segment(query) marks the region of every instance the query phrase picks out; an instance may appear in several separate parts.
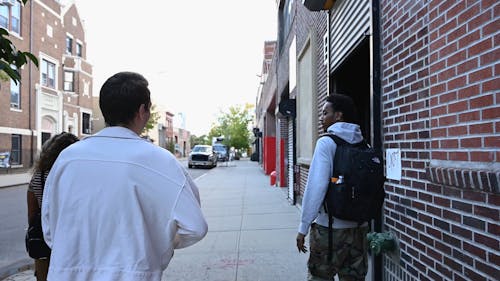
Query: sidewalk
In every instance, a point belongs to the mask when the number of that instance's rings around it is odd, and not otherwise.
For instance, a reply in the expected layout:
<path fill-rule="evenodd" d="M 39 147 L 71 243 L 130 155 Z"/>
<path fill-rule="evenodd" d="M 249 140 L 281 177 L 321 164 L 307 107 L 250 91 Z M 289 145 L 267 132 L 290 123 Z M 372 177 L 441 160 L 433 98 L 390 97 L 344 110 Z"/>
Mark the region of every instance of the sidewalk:
<path fill-rule="evenodd" d="M 27 172 L 23 172 L 25 173 L 16 173 L 0 174 L 0 188 L 14 186 L 28 184 L 31 178 L 31 173 Z"/>
<path fill-rule="evenodd" d="M 286 198 L 286 190 L 269 185 L 269 177 L 265 176 L 257 163 L 246 160 L 234 161 L 228 166 L 221 165 L 196 180 L 200 190 L 202 208 L 209 225 L 209 232 L 203 240 L 191 247 L 185 249 L 177 250 L 168 268 L 164 272 L 162 280 L 172 280 L 181 281 L 185 280 L 230 281 L 258 280 L 263 281 L 297 281 L 306 279 L 306 265 L 308 254 L 299 254 L 294 244 L 300 215 L 296 206 L 290 205 Z M 31 281 L 35 280 L 31 269 L 3 279 L 10 281 Z"/>

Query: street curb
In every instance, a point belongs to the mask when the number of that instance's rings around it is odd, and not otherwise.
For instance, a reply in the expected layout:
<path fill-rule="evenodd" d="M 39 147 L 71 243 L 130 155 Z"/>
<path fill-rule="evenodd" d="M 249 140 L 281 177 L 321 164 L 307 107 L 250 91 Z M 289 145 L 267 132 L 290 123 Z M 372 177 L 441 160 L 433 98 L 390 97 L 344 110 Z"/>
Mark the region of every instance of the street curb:
<path fill-rule="evenodd" d="M 4 188 L 8 188 L 13 187 L 21 186 L 29 184 L 29 182 L 25 182 L 27 183 L 19 183 L 7 185 L 0 185 L 0 189 Z"/>
<path fill-rule="evenodd" d="M 0 268 L 0 280 L 2 280 L 8 277 L 23 271 L 29 270 L 34 268 L 34 263 L 33 259 L 27 258 L 26 259 L 20 260 L 14 263 L 9 265 L 2 268 Z"/>

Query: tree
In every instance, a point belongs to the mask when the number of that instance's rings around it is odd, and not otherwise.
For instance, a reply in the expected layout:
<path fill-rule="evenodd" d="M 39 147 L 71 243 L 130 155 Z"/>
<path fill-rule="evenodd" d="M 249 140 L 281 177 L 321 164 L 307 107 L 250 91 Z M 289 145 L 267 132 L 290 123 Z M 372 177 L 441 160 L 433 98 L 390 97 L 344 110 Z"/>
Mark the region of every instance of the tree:
<path fill-rule="evenodd" d="M 150 109 L 150 116 L 148 121 L 142 132 L 143 135 L 147 135 L 149 131 L 155 127 L 158 123 L 158 121 L 160 117 L 159 113 L 156 110 L 156 106 L 153 104 Z"/>
<path fill-rule="evenodd" d="M 16 84 L 21 81 L 21 77 L 19 71 L 23 65 L 27 64 L 30 59 L 38 68 L 38 61 L 36 57 L 32 54 L 28 52 L 19 51 L 12 42 L 8 39 L 9 33 L 6 29 L 0 27 L 0 72 L 5 74 L 9 77 L 5 77 L 5 75 L 0 75 L 2 80 L 8 80 L 8 78 L 12 79 Z M 22 3 L 25 4 L 29 0 L 22 0 Z"/>
<path fill-rule="evenodd" d="M 173 154 L 175 154 L 175 143 L 172 141 L 167 141 L 166 145 L 166 149 L 169 151 Z"/>
<path fill-rule="evenodd" d="M 206 135 L 203 135 L 198 137 L 195 135 L 191 135 L 190 137 L 190 141 L 191 147 L 193 147 L 198 144 L 203 145 L 209 145 L 210 143 Z"/>
<path fill-rule="evenodd" d="M 229 107 L 228 112 L 222 112 L 218 118 L 218 123 L 213 126 L 210 131 L 208 137 L 210 141 L 214 137 L 224 136 L 223 144 L 229 147 L 233 147 L 236 149 L 247 149 L 250 145 L 250 132 L 248 125 L 252 120 L 250 111 L 254 106 L 250 104 L 246 104 L 245 106 L 238 105 Z"/>

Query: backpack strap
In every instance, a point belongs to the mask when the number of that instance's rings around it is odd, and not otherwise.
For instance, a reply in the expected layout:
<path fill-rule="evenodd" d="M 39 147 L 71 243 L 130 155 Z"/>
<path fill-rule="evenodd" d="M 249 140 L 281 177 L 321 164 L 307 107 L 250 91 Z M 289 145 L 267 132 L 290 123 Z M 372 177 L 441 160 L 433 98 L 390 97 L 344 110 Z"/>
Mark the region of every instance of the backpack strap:
<path fill-rule="evenodd" d="M 326 204 L 324 204 L 324 208 L 328 215 L 328 253 L 327 258 L 330 262 L 331 261 L 333 257 L 332 253 L 333 251 L 333 230 L 332 226 L 333 222 L 333 215 L 329 212 L 328 211 L 326 207 Z M 326 136 L 329 137 L 336 143 L 337 147 L 336 152 L 337 152 L 340 146 L 349 145 L 351 145 L 350 144 L 341 138 L 336 135 L 329 133 L 327 133 L 322 136 Z M 335 153 L 334 166 L 334 171 L 332 171 L 333 175 L 335 175 L 335 166 L 337 155 L 337 153 Z"/>

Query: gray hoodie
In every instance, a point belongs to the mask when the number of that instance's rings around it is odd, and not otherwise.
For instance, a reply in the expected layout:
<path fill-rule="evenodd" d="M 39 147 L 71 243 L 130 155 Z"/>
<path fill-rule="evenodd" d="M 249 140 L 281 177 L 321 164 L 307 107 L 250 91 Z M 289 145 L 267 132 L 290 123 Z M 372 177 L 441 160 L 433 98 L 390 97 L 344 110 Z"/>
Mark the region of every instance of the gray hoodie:
<path fill-rule="evenodd" d="M 317 140 L 309 171 L 308 178 L 304 195 L 302 202 L 302 209 L 301 222 L 299 226 L 299 232 L 306 235 L 309 231 L 310 226 L 313 221 L 322 226 L 328 227 L 328 215 L 324 212 L 323 203 L 330 179 L 333 175 L 334 162 L 336 143 L 330 137 L 324 136 Z M 328 127 L 327 132 L 336 135 L 350 143 L 357 143 L 363 140 L 359 125 L 350 123 L 338 122 Z M 348 221 L 334 218 L 333 223 L 333 227 L 338 229 L 347 228 L 358 227 L 358 223 L 353 221 Z"/>

